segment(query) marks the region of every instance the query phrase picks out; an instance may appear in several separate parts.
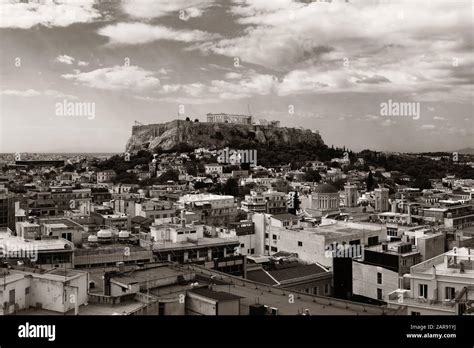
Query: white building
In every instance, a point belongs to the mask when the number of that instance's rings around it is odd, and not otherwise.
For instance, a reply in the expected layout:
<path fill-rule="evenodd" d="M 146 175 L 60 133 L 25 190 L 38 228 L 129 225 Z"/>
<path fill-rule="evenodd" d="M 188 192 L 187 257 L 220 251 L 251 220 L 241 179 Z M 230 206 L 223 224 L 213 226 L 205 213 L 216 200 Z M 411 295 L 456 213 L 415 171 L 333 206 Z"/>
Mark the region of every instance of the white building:
<path fill-rule="evenodd" d="M 474 287 L 474 250 L 467 248 L 458 248 L 442 254 L 411 267 L 410 274 L 404 275 L 410 286 L 389 293 L 386 300 L 390 308 L 397 308 L 403 306 L 408 315 L 451 315 L 460 314 L 474 299 L 474 293 L 472 290 Z"/>
<path fill-rule="evenodd" d="M 262 255 L 271 255 L 277 252 L 282 251 L 298 254 L 298 258 L 305 262 L 312 263 L 318 263 L 327 267 L 332 267 L 332 251 L 335 251 L 338 245 L 343 245 L 354 246 L 354 256 L 365 245 L 373 245 L 386 240 L 386 230 L 379 225 L 366 223 L 361 223 L 345 222 L 332 220 L 331 224 L 323 225 L 316 227 L 302 227 L 297 216 L 290 214 L 272 215 L 266 214 L 254 214 L 251 219 L 255 223 L 256 241 L 257 248 L 256 253 Z"/>
<path fill-rule="evenodd" d="M 43 273 L 22 271 L 13 269 L 9 270 L 3 270 L 1 275 L 2 281 L 2 287 L 0 291 L 0 315 L 4 315 L 16 313 L 33 307 L 58 313 L 65 313 L 71 310 L 75 309 L 77 314 L 80 306 L 88 301 L 88 273 L 74 270 L 55 269 L 49 270 Z"/>
<path fill-rule="evenodd" d="M 179 208 L 198 213 L 202 222 L 208 225 L 220 225 L 234 221 L 237 214 L 237 205 L 233 196 L 229 195 L 201 194 L 186 194 L 181 197 L 178 202 Z"/>
<path fill-rule="evenodd" d="M 215 175 L 213 174 L 219 175 L 223 173 L 223 166 L 219 164 L 214 163 L 212 164 L 206 164 L 205 167 L 205 174 L 210 175 Z"/>

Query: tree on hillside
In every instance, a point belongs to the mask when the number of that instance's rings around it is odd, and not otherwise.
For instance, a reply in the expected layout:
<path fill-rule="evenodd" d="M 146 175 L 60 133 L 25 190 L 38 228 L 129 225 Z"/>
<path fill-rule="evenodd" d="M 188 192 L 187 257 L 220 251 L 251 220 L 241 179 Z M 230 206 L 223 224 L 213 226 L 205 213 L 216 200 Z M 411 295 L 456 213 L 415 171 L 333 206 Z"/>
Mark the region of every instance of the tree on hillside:
<path fill-rule="evenodd" d="M 311 170 L 306 171 L 304 175 L 304 180 L 310 182 L 320 182 L 321 178 L 321 176 L 318 171 L 310 169 Z"/>
<path fill-rule="evenodd" d="M 371 171 L 370 170 L 367 178 L 366 181 L 367 192 L 372 191 L 375 186 L 375 181 L 374 179 Z"/>
<path fill-rule="evenodd" d="M 239 195 L 239 189 L 237 180 L 233 178 L 229 178 L 222 187 L 222 193 L 226 195 L 231 195 L 235 197 L 238 197 Z"/>
<path fill-rule="evenodd" d="M 288 211 L 291 215 L 292 214 L 296 215 L 299 209 L 300 209 L 301 201 L 299 198 L 299 195 L 297 191 L 294 191 L 290 197 L 291 201 L 290 204 L 290 208 L 289 206 Z"/>
<path fill-rule="evenodd" d="M 158 180 L 158 183 L 167 183 L 165 182 L 172 180 L 170 181 L 178 182 L 179 178 L 179 172 L 175 170 L 169 169 L 171 170 L 167 170 L 166 172 L 159 176 Z"/>

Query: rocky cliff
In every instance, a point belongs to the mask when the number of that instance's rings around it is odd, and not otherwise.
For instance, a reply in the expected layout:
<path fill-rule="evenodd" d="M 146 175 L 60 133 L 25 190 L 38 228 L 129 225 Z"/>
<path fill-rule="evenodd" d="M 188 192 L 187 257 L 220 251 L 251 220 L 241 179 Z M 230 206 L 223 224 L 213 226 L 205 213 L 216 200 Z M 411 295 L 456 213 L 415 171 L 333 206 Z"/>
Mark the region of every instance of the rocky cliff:
<path fill-rule="evenodd" d="M 226 123 L 208 123 L 194 122 L 179 120 L 175 120 L 170 122 L 161 124 L 154 124 L 139 126 L 133 126 L 132 131 L 132 135 L 126 146 L 126 151 L 132 153 L 142 149 L 154 149 L 171 150 L 184 144 L 192 148 L 221 148 L 226 147 L 239 148 L 244 146 L 248 148 L 253 147 L 266 146 L 275 144 L 292 145 L 301 145 L 306 144 L 314 146 L 324 146 L 324 142 L 318 133 L 310 130 L 305 130 L 297 128 L 287 128 L 285 127 L 277 128 L 269 126 L 251 125 L 241 125 Z"/>

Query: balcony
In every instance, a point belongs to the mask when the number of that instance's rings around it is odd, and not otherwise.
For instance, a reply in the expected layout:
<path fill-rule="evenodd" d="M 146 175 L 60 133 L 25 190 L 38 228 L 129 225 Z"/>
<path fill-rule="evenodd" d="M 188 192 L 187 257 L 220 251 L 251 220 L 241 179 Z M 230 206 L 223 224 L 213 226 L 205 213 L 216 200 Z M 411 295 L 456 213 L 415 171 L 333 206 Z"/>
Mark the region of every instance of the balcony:
<path fill-rule="evenodd" d="M 448 300 L 437 300 L 429 299 L 422 297 L 414 297 L 412 291 L 403 289 L 397 289 L 387 295 L 387 303 L 392 306 L 405 306 L 418 308 L 422 308 L 430 310 L 455 313 L 455 307 L 456 303 L 454 299 Z"/>

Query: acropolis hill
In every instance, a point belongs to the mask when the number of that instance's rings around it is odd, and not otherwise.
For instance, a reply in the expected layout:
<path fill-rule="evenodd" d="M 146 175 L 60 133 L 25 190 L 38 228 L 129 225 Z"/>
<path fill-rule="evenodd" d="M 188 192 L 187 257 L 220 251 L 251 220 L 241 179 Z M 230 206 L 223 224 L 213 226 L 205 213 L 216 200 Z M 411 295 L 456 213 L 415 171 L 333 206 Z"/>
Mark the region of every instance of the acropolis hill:
<path fill-rule="evenodd" d="M 219 148 L 228 147 L 239 148 L 243 146 L 250 147 L 256 147 L 275 144 L 284 145 L 301 145 L 306 144 L 318 147 L 325 145 L 319 133 L 298 128 L 277 127 L 272 125 L 264 125 L 229 123 L 211 122 L 198 122 L 179 120 L 174 120 L 166 123 L 143 125 L 136 125 L 132 127 L 132 135 L 126 146 L 126 151 L 132 153 L 145 149 L 153 150 L 158 148 L 162 150 L 172 150 L 183 143 L 192 148 Z"/>

